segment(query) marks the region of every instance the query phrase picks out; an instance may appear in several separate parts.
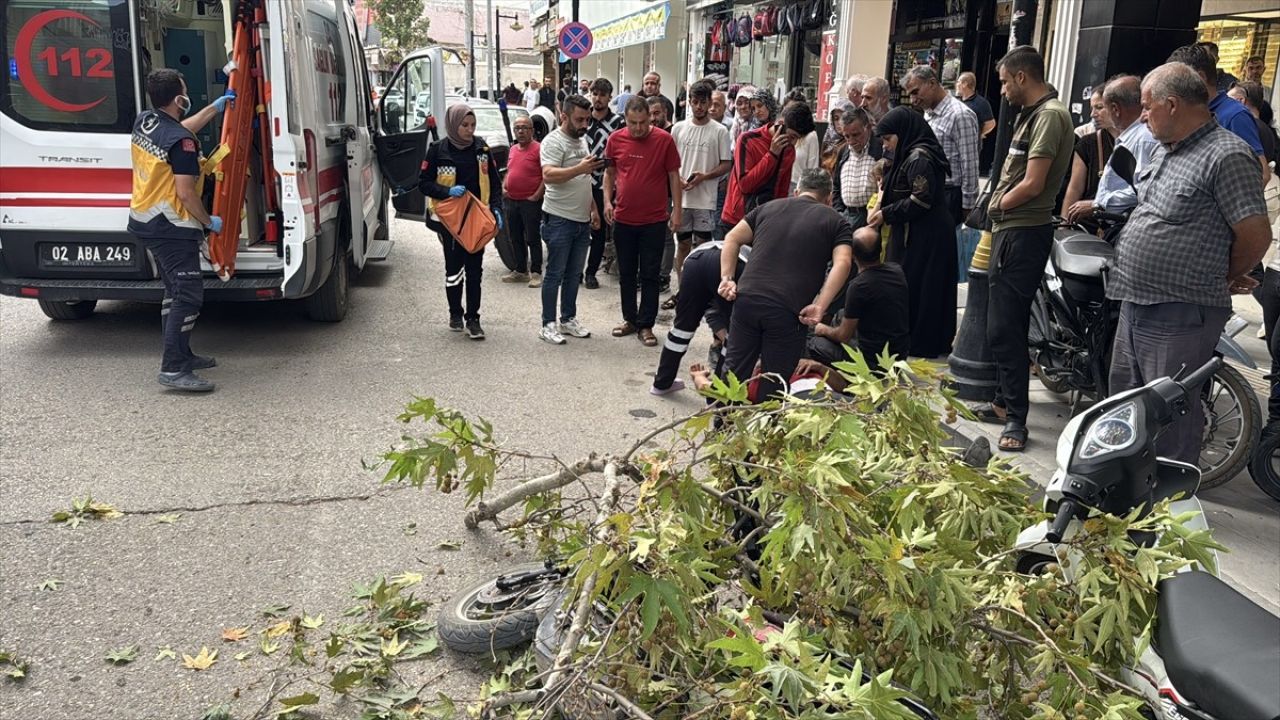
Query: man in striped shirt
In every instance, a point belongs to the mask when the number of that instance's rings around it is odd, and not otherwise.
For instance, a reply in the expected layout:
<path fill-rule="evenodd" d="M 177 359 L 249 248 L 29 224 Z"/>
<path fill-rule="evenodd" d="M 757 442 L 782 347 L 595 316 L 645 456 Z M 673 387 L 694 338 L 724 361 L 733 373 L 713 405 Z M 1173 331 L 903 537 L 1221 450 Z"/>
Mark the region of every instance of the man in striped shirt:
<path fill-rule="evenodd" d="M 589 153 L 602 158 L 609 135 L 624 126 L 623 117 L 611 109 L 612 84 L 608 79 L 598 78 L 590 85 L 592 109 L 586 136 Z M 590 249 L 587 261 L 583 283 L 587 289 L 599 289 L 597 273 L 602 262 L 612 225 L 604 221 L 603 202 L 603 169 L 592 175 L 592 194 L 596 211 L 601 219 L 599 226 L 593 229 Z"/>
<path fill-rule="evenodd" d="M 975 113 L 943 88 L 935 71 L 930 66 L 916 66 L 906 73 L 902 83 L 914 107 L 923 110 L 927 122 L 939 141 L 950 163 L 950 171 L 945 180 L 948 205 L 954 224 L 960 224 L 975 204 L 978 192 L 979 160 L 981 137 L 979 124 Z"/>

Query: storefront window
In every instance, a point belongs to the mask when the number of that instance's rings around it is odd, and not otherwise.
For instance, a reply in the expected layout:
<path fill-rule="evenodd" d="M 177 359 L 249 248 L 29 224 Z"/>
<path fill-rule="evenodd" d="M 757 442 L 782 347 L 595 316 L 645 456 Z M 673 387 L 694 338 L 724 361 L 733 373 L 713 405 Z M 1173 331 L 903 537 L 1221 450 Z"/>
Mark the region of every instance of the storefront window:
<path fill-rule="evenodd" d="M 755 41 L 748 46 L 736 48 L 734 52 L 735 72 L 733 82 L 740 84 L 750 84 L 760 88 L 776 89 L 779 83 L 786 84 L 789 67 L 790 36 L 774 36 Z"/>
<path fill-rule="evenodd" d="M 1198 40 L 1217 43 L 1219 50 L 1219 67 L 1239 78 L 1244 78 L 1244 65 L 1249 57 L 1260 56 L 1264 59 L 1263 86 L 1274 87 L 1277 62 L 1280 57 L 1280 21 L 1251 22 L 1240 20 L 1214 20 L 1200 23 L 1198 27 Z"/>

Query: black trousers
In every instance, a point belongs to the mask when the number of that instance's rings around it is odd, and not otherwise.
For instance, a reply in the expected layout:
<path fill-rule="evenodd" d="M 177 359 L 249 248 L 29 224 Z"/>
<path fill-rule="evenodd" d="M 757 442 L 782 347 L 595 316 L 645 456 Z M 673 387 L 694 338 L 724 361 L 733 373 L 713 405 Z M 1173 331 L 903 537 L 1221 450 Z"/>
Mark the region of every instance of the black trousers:
<path fill-rule="evenodd" d="M 1262 307 L 1271 361 L 1270 393 L 1268 403 L 1268 423 L 1280 421 L 1280 328 L 1277 324 L 1280 320 L 1280 271 L 1267 268 L 1264 273 L 1258 299 Z"/>
<path fill-rule="evenodd" d="M 191 371 L 195 356 L 190 348 L 190 335 L 199 316 L 203 300 L 203 283 L 198 242 L 188 239 L 162 239 L 148 238 L 141 241 L 155 258 L 164 288 L 161 310 L 163 340 L 162 373 L 183 373 Z"/>
<path fill-rule="evenodd" d="M 665 389 L 670 387 L 678 374 L 680 363 L 709 305 L 716 302 L 721 315 L 730 322 L 733 305 L 718 295 L 720 276 L 720 253 L 712 250 L 705 250 L 691 256 L 684 264 L 680 277 L 680 286 L 673 325 L 666 338 L 653 384 L 654 388 Z"/>
<path fill-rule="evenodd" d="M 658 309 L 660 270 L 665 240 L 670 235 L 666 221 L 642 225 L 629 225 L 619 222 L 614 225 L 614 238 L 617 266 L 619 275 L 622 313 L 624 320 L 639 329 L 651 329 L 655 323 Z M 637 283 L 640 289 L 640 302 L 637 308 L 636 293 Z"/>
<path fill-rule="evenodd" d="M 603 196 L 602 188 L 593 188 L 592 192 L 594 205 L 600 218 L 600 228 L 591 230 L 591 243 L 584 272 L 586 276 L 592 276 L 598 274 L 611 227 L 604 221 Z"/>
<path fill-rule="evenodd" d="M 1053 226 L 1007 229 L 996 232 L 993 237 L 992 260 L 989 276 L 990 287 L 987 323 L 987 339 L 997 370 L 997 385 L 994 403 L 1006 409 L 1009 421 L 1025 426 L 1029 410 L 1029 384 L 1030 362 L 1028 347 L 1029 316 L 1031 303 L 1042 279 L 1053 241 Z"/>
<path fill-rule="evenodd" d="M 483 271 L 483 250 L 473 254 L 458 244 L 448 232 L 439 232 L 439 238 L 444 252 L 446 276 L 445 289 L 451 318 L 462 317 L 466 320 L 478 320 L 481 303 L 481 279 Z M 464 311 L 463 302 L 464 287 L 465 287 L 466 305 Z"/>
<path fill-rule="evenodd" d="M 513 200 L 507 197 L 504 201 L 509 236 L 516 254 L 516 272 L 523 273 L 531 272 L 538 274 L 542 274 L 543 254 L 540 227 L 542 218 L 541 203 L 533 200 Z"/>
<path fill-rule="evenodd" d="M 945 193 L 948 207 L 948 211 L 951 216 L 953 221 L 953 225 L 958 225 L 964 221 L 962 204 L 963 200 L 962 189 L 958 186 L 946 186 Z"/>
<path fill-rule="evenodd" d="M 725 367 L 743 382 L 756 375 L 755 366 L 760 361 L 762 375 L 756 397 L 758 401 L 763 401 L 782 391 L 782 383 L 789 381 L 805 351 L 806 331 L 796 312 L 763 298 L 741 294 L 736 301 L 730 325 Z"/>

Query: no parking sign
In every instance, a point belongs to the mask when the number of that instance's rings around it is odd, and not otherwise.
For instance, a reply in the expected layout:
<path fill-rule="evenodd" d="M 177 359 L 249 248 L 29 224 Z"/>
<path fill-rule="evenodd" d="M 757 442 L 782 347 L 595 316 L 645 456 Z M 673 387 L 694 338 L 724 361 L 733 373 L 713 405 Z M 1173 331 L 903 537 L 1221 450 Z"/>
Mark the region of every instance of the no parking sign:
<path fill-rule="evenodd" d="M 579 22 L 570 22 L 563 26 L 558 37 L 560 51 L 567 57 L 574 60 L 580 60 L 589 54 L 593 45 L 593 39 L 591 31 L 587 26 Z"/>

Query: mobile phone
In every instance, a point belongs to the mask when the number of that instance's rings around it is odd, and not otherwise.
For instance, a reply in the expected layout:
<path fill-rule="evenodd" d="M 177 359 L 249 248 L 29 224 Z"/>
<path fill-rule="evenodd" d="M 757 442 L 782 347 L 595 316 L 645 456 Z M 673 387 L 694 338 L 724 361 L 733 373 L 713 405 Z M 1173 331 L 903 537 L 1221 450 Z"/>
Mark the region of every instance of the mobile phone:
<path fill-rule="evenodd" d="M 603 167 L 610 167 L 614 165 L 614 159 L 612 158 L 602 157 L 604 158 L 600 158 L 603 162 Z"/>
<path fill-rule="evenodd" d="M 698 175 L 697 171 L 689 174 L 689 176 L 685 179 L 685 183 L 687 184 L 692 182 L 692 180 Z"/>

